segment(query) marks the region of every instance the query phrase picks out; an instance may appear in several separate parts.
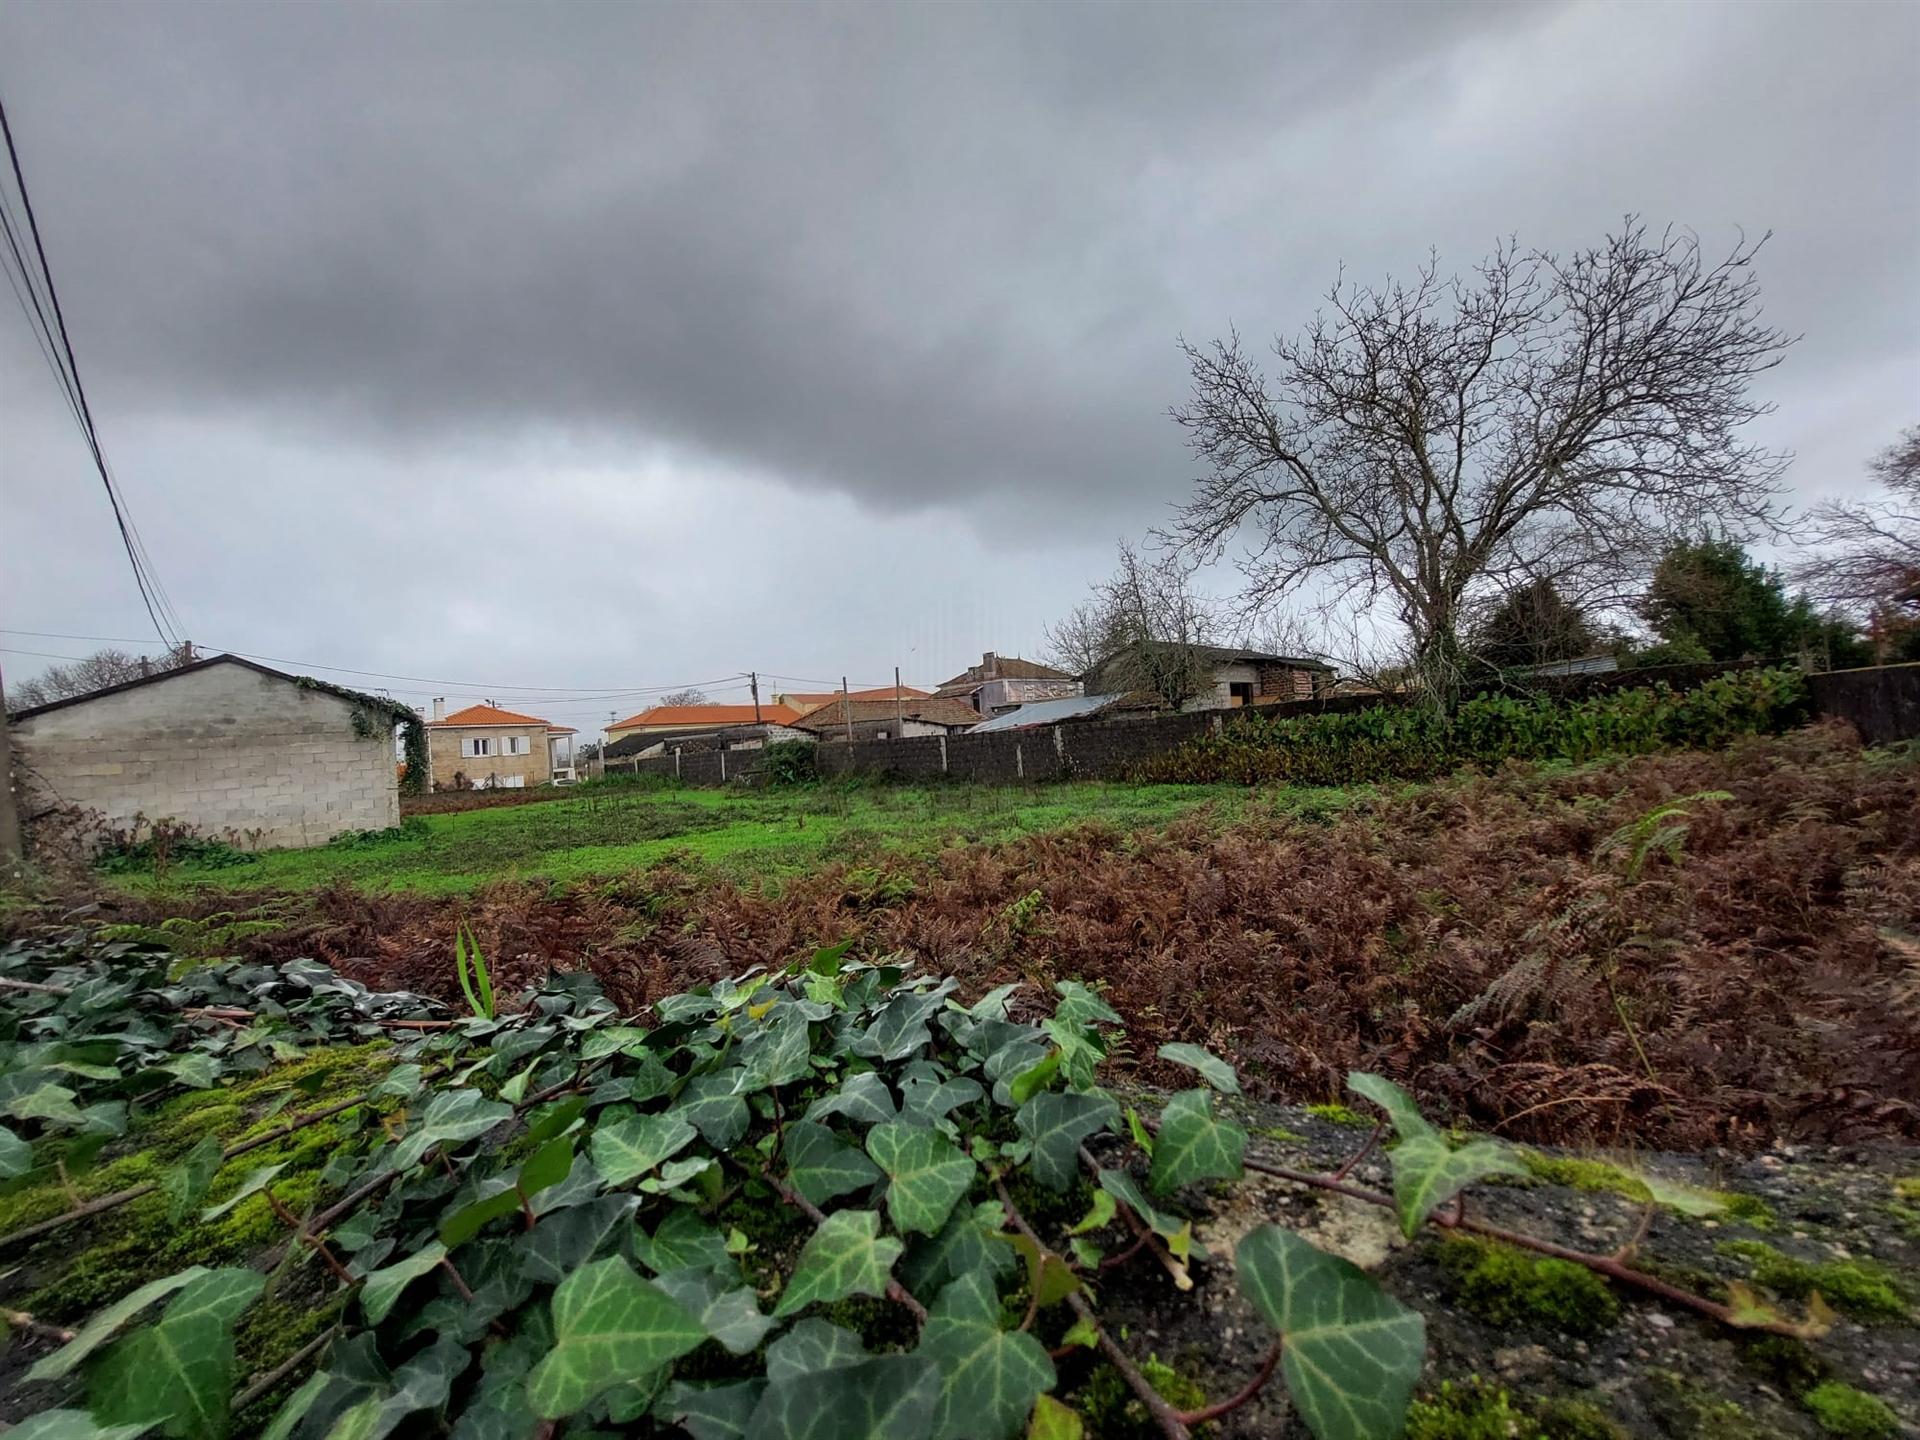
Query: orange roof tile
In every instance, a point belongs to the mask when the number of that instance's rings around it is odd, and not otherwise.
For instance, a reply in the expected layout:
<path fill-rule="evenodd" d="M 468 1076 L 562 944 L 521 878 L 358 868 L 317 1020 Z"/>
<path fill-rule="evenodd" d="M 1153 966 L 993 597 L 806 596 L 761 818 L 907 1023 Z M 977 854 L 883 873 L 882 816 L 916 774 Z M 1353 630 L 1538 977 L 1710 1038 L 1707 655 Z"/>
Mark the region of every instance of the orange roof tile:
<path fill-rule="evenodd" d="M 477 704 L 429 722 L 429 727 L 532 726 L 542 727 L 553 733 L 574 733 L 571 727 L 556 726 L 543 719 L 509 711 L 486 704 Z"/>
<path fill-rule="evenodd" d="M 606 726 L 607 731 L 657 727 L 707 725 L 723 726 L 760 723 L 789 724 L 800 717 L 798 712 L 779 704 L 762 704 L 757 718 L 752 704 L 701 704 L 697 705 L 657 706 Z"/>

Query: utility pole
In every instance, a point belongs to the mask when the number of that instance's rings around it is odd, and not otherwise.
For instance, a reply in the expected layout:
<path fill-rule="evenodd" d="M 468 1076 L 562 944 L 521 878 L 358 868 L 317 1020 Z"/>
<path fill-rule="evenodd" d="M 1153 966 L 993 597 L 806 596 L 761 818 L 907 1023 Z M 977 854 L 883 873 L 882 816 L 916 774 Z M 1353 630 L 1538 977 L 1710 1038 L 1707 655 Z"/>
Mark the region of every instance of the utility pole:
<path fill-rule="evenodd" d="M 0 877 L 19 878 L 22 873 L 23 839 L 14 789 L 10 734 L 7 722 L 3 678 L 0 678 Z"/>
<path fill-rule="evenodd" d="M 843 717 L 845 725 L 845 735 L 847 743 L 851 746 L 854 736 L 847 676 L 843 675 L 842 688 Z"/>
<path fill-rule="evenodd" d="M 761 724 L 762 720 L 760 697 L 757 681 L 757 672 L 750 672 L 750 684 L 756 725 Z"/>
<path fill-rule="evenodd" d="M 904 724 L 904 705 L 901 687 L 900 669 L 896 664 L 894 668 L 895 680 L 896 717 L 895 738 L 904 738 L 903 732 Z"/>

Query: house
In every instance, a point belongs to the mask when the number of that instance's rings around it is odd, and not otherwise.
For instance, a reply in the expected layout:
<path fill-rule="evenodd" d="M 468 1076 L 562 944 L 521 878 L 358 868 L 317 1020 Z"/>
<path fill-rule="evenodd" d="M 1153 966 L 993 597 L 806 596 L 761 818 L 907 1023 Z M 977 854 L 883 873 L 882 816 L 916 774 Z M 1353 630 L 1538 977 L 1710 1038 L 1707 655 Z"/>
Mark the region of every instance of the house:
<path fill-rule="evenodd" d="M 789 725 L 800 717 L 798 712 L 783 704 L 703 704 L 659 705 L 608 725 L 604 732 L 610 757 L 615 745 L 639 734 L 658 740 L 671 735 L 709 732 L 732 727 L 763 725 Z M 630 748 L 621 753 L 629 755 L 636 753 Z"/>
<path fill-rule="evenodd" d="M 227 653 L 101 690 L 12 713 L 9 720 L 23 813 L 29 823 L 63 809 L 97 814 L 109 826 L 128 829 L 139 818 L 173 820 L 202 835 L 250 848 L 318 846 L 347 831 L 389 829 L 400 822 L 394 739 L 395 725 L 421 723 L 418 714 L 395 701 L 281 671 Z"/>
<path fill-rule="evenodd" d="M 751 750 L 784 740 L 814 741 L 814 735 L 783 724 L 766 723 L 673 730 L 633 730 L 605 746 L 605 759 L 614 762 L 648 758 L 677 751 L 699 753 L 717 750 Z"/>
<path fill-rule="evenodd" d="M 1189 648 L 1198 653 L 1212 673 L 1214 688 L 1181 706 L 1186 711 L 1232 708 L 1310 698 L 1325 689 L 1333 680 L 1333 668 L 1315 659 L 1277 655 L 1242 647 L 1196 645 Z M 1116 655 L 1094 667 L 1082 678 L 1087 692 L 1117 692 L 1131 688 Z"/>
<path fill-rule="evenodd" d="M 992 733 L 1077 720 L 1127 718 L 1147 715 L 1160 708 L 1152 698 L 1135 693 L 1102 693 L 1038 701 L 1022 705 L 975 725 L 969 733 Z"/>
<path fill-rule="evenodd" d="M 937 687 L 934 697 L 962 699 L 972 706 L 979 717 L 990 718 L 1027 702 L 1075 696 L 1084 692 L 1080 680 L 1066 672 L 1036 662 L 984 652 L 981 663 Z"/>
<path fill-rule="evenodd" d="M 843 692 L 835 690 L 824 692 L 780 692 L 773 695 L 773 700 L 802 715 L 826 705 L 839 702 L 843 697 Z M 902 685 L 846 691 L 845 699 L 857 701 L 930 698 L 930 692 Z"/>
<path fill-rule="evenodd" d="M 518 788 L 573 781 L 572 727 L 558 726 L 546 720 L 502 709 L 487 702 L 444 715 L 444 700 L 433 701 L 434 718 L 428 723 L 429 769 L 435 790 L 478 788 Z"/>
<path fill-rule="evenodd" d="M 850 700 L 823 705 L 792 723 L 792 728 L 818 740 L 837 741 L 847 738 L 849 727 L 855 740 L 877 740 L 962 733 L 977 724 L 980 717 L 964 699 L 928 697 L 917 699 L 888 699 Z"/>

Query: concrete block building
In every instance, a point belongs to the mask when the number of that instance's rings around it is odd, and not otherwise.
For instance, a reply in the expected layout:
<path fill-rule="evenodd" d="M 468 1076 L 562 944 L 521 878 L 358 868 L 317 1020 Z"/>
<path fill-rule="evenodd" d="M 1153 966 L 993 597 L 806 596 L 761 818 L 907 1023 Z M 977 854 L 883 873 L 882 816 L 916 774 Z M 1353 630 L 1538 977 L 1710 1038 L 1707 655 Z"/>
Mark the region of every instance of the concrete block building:
<path fill-rule="evenodd" d="M 10 714 L 16 788 L 30 834 L 34 820 L 66 808 L 92 813 L 117 829 L 167 818 L 247 848 L 320 846 L 345 831 L 389 828 L 400 823 L 394 733 L 396 724 L 419 717 L 397 702 L 283 672 L 225 653 L 134 681 Z"/>

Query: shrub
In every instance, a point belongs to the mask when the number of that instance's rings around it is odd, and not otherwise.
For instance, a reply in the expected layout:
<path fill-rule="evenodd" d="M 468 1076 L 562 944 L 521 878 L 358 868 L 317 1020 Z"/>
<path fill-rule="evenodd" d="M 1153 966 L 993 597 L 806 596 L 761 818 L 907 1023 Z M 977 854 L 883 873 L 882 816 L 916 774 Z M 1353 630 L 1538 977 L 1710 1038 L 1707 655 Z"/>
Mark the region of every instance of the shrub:
<path fill-rule="evenodd" d="M 1805 718 L 1807 691 L 1797 671 L 1777 669 L 1730 673 L 1680 693 L 1662 683 L 1572 702 L 1489 694 L 1467 702 L 1450 716 L 1428 705 L 1383 706 L 1346 714 L 1236 718 L 1219 734 L 1203 736 L 1143 764 L 1137 773 L 1142 780 L 1187 783 L 1283 783 L 1306 786 L 1337 786 L 1432 778 L 1465 766 L 1491 768 L 1506 760 L 1560 760 L 1582 763 L 1610 755 L 1646 753 L 1667 748 L 1720 748 L 1739 736 L 1780 731 Z"/>
<path fill-rule="evenodd" d="M 766 745 L 761 752 L 759 770 L 768 785 L 794 785 L 814 782 L 818 777 L 815 744 L 808 741 L 789 740 L 776 742 Z"/>

